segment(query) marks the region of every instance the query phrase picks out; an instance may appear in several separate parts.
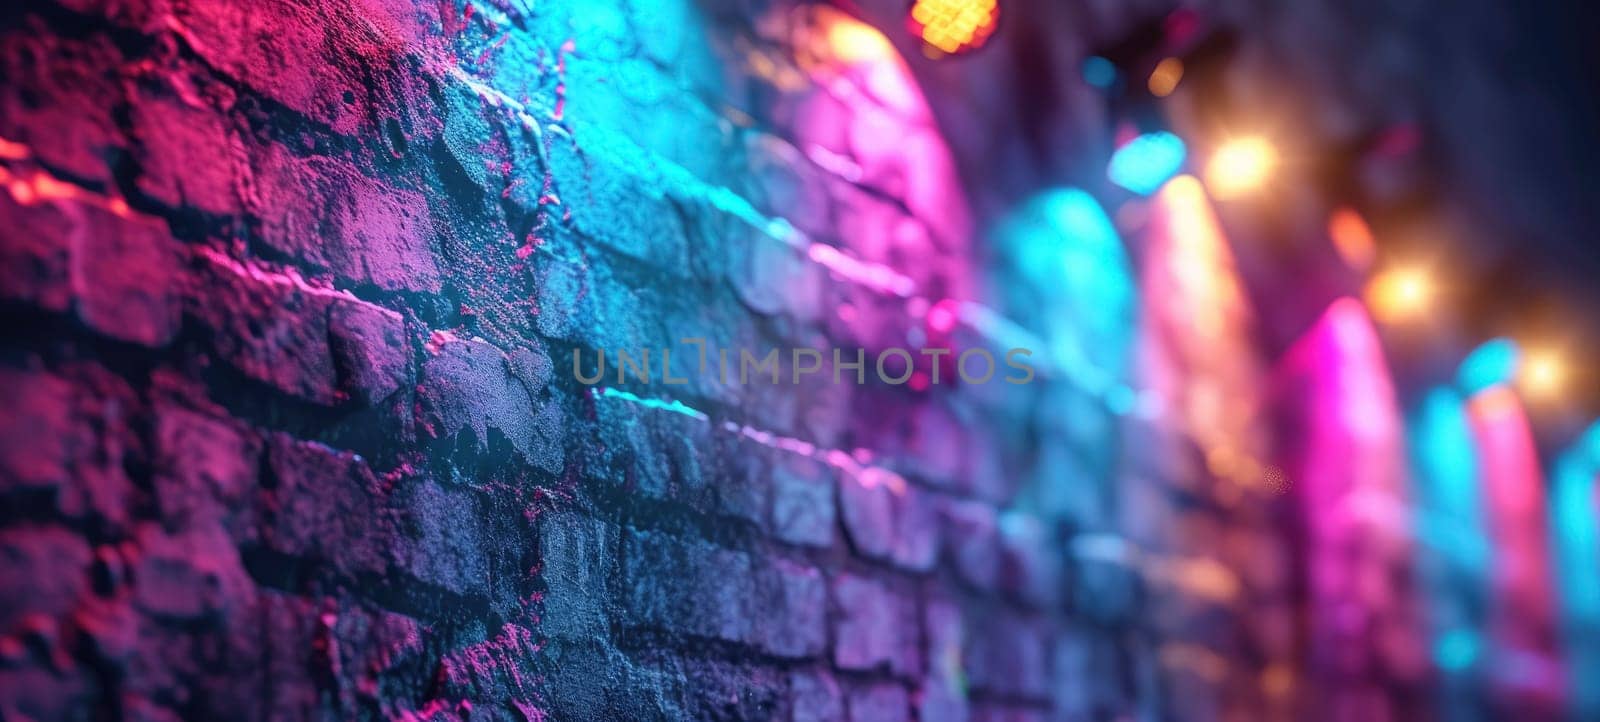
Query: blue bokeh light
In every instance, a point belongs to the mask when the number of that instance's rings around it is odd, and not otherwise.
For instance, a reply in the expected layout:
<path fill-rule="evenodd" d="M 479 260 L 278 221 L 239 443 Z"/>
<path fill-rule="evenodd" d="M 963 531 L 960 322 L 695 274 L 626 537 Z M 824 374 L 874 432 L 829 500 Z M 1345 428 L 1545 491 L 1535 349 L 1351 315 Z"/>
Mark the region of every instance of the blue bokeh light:
<path fill-rule="evenodd" d="M 1169 132 L 1159 131 L 1138 136 L 1114 151 L 1108 167 L 1108 176 L 1113 183 L 1139 195 L 1150 195 L 1180 171 L 1186 158 L 1186 146 L 1178 136 Z"/>
<path fill-rule="evenodd" d="M 1082 71 L 1085 82 L 1094 87 L 1108 89 L 1116 82 L 1117 76 L 1116 68 L 1108 59 L 1098 56 L 1091 56 L 1082 63 Z"/>
<path fill-rule="evenodd" d="M 1515 377 L 1522 356 L 1516 343 L 1507 338 L 1496 338 L 1481 345 L 1467 356 L 1458 370 L 1458 383 L 1464 392 L 1471 395 L 1493 387 L 1510 383 Z"/>

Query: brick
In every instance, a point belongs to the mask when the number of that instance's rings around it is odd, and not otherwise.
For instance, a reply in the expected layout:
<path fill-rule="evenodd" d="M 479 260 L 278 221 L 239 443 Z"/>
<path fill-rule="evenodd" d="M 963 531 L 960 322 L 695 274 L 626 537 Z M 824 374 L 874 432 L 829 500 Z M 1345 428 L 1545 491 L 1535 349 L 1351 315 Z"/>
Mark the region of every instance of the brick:
<path fill-rule="evenodd" d="M 83 675 L 63 675 L 44 662 L 0 668 L 0 705 L 24 719 L 69 719 L 91 706 L 96 699 L 91 678 Z"/>
<path fill-rule="evenodd" d="M 362 116 L 363 109 L 381 101 L 396 91 L 390 71 L 405 48 L 419 37 L 419 18 L 405 11 L 406 7 L 373 2 L 328 0 L 304 4 L 275 0 L 246 7 L 227 5 L 180 6 L 173 13 L 168 26 L 177 30 L 207 63 L 278 102 L 342 133 L 353 133 L 370 127 Z M 409 97 L 411 104 L 424 99 Z"/>
<path fill-rule="evenodd" d="M 683 675 L 684 719 L 734 719 L 738 720 L 775 719 L 787 695 L 786 677 L 776 668 L 715 660 L 707 660 L 685 657 L 679 666 Z"/>
<path fill-rule="evenodd" d="M 787 314 L 804 321 L 814 321 L 820 315 L 824 286 L 827 281 L 825 269 L 802 255 L 800 251 L 777 239 L 769 237 L 756 229 L 742 228 L 730 249 L 733 257 L 728 263 L 728 278 L 744 303 L 757 312 L 770 315 Z"/>
<path fill-rule="evenodd" d="M 762 213 L 771 216 L 783 216 L 798 230 L 811 237 L 827 237 L 835 234 L 833 200 L 828 190 L 824 172 L 807 161 L 800 150 L 787 140 L 769 133 L 749 132 L 744 134 L 747 178 L 743 179 L 741 185 L 748 189 L 747 195 Z"/>
<path fill-rule="evenodd" d="M 756 638 L 762 650 L 774 656 L 793 658 L 815 657 L 825 651 L 826 635 L 825 613 L 827 606 L 827 587 L 820 573 L 811 567 L 778 560 L 762 571 L 758 582 L 757 597 L 750 610 L 762 620 L 757 623 Z"/>
<path fill-rule="evenodd" d="M 1070 600 L 1074 611 L 1086 618 L 1107 625 L 1123 624 L 1139 613 L 1139 603 L 1143 599 L 1144 585 L 1138 569 L 1136 553 L 1125 541 L 1113 537 L 1107 538 L 1102 537 L 1093 541 L 1087 548 L 1095 549 L 1094 553 L 1085 554 L 1078 550 L 1086 548 L 1085 539 L 1075 539 L 1072 544 L 1075 553 L 1069 563 L 1070 575 Z M 1098 548 L 1111 547 L 1104 552 Z"/>
<path fill-rule="evenodd" d="M 119 71 L 124 61 L 114 42 L 106 35 L 92 34 L 80 39 L 67 38 L 30 23 L 17 24 L 0 39 L 0 77 L 6 78 L 9 91 L 0 96 L 0 138 L 26 146 L 42 163 L 70 177 L 102 184 L 111 183 L 111 170 L 105 158 L 125 144 L 112 113 L 117 101 L 122 95 Z"/>
<path fill-rule="evenodd" d="M 178 330 L 182 306 L 179 294 L 183 253 L 160 220 L 124 210 L 112 211 L 98 204 L 105 200 L 81 190 L 72 190 L 69 197 L 25 205 L 16 202 L 10 194 L 0 195 L 0 218 L 12 224 L 3 253 L 16 282 L 2 293 L 58 312 L 71 308 L 84 324 L 107 337 L 147 346 L 162 346 L 170 342 Z M 24 176 L 39 183 L 61 183 L 34 170 Z M 8 239 L 16 233 L 15 244 Z"/>
<path fill-rule="evenodd" d="M 359 457 L 310 442 L 300 442 L 282 434 L 273 434 L 267 442 L 267 461 L 274 483 L 269 492 L 268 514 L 262 515 L 261 544 L 278 553 L 325 564 L 333 570 L 347 576 L 373 575 L 381 577 L 387 573 L 398 533 L 398 521 L 392 509 L 386 508 L 377 479 Z"/>
<path fill-rule="evenodd" d="M 246 507 L 256 486 L 261 453 L 261 441 L 235 423 L 170 404 L 156 406 L 156 442 L 153 481 L 156 492 L 156 502 L 164 519 L 177 527 L 218 523 L 238 534 L 252 521 L 249 516 L 238 511 Z"/>
<path fill-rule="evenodd" d="M 609 626 L 607 611 L 611 604 L 607 591 L 617 564 L 614 541 L 616 530 L 614 525 L 571 512 L 543 514 L 538 520 L 541 570 L 546 587 L 540 630 L 548 636 L 575 638 L 592 638 L 605 634 Z"/>
<path fill-rule="evenodd" d="M 326 288 L 314 287 L 292 271 L 279 272 L 209 251 L 202 253 L 203 265 L 186 305 L 188 314 L 213 335 L 211 343 L 216 351 L 246 375 L 290 394 L 328 406 L 350 399 L 372 404 L 399 390 L 410 375 L 410 345 L 405 337 L 405 324 L 397 313 Z"/>
<path fill-rule="evenodd" d="M 968 644 L 967 668 L 969 681 L 973 690 L 1020 698 L 1045 698 L 1050 690 L 1050 639 L 1048 627 L 1040 621 L 993 609 L 983 610 L 972 609 L 967 617 L 972 629 Z"/>
<path fill-rule="evenodd" d="M 910 704 L 905 688 L 895 684 L 879 683 L 855 688 L 850 693 L 848 699 L 849 719 L 853 722 L 908 722 L 910 718 Z"/>
<path fill-rule="evenodd" d="M 374 305 L 357 301 L 343 300 L 330 305 L 328 321 L 330 350 L 339 373 L 341 389 L 362 403 L 372 404 L 409 385 L 410 351 L 403 321 L 399 314 Z"/>
<path fill-rule="evenodd" d="M 718 63 L 705 57 L 711 54 L 703 38 L 689 45 L 685 54 L 702 56 L 697 62 L 680 59 L 658 63 L 632 52 L 604 60 L 583 52 L 569 57 L 566 76 L 570 87 L 582 87 L 585 92 L 569 94 L 567 110 L 580 137 L 597 126 L 618 131 L 673 171 L 709 184 L 722 185 L 743 167 L 735 130 L 697 92 L 685 87 L 688 75 L 698 75 L 700 79 L 720 86 L 722 74 L 717 71 Z M 655 38 L 698 35 L 695 21 L 659 22 L 642 35 L 647 47 Z M 670 5 L 634 8 L 630 12 L 679 14 L 692 11 Z M 670 128 L 649 119 L 666 116 L 676 121 Z"/>
<path fill-rule="evenodd" d="M 842 476 L 838 485 L 840 514 L 846 530 L 857 552 L 868 558 L 884 560 L 913 571 L 931 570 L 937 558 L 938 528 L 931 500 L 925 493 L 891 472 L 873 466 L 858 474 Z"/>
<path fill-rule="evenodd" d="M 51 619 L 63 617 L 88 593 L 92 553 L 87 543 L 73 532 L 60 527 L 22 525 L 0 530 L 0 576 L 18 583 L 7 584 L 0 592 L 0 635 L 13 636 L 32 617 Z"/>
<path fill-rule="evenodd" d="M 757 583 L 749 555 L 699 542 L 679 541 L 656 532 L 629 529 L 624 532 L 624 567 L 626 620 L 633 625 L 663 628 L 687 634 L 733 642 L 750 642 L 756 633 L 751 612 Z"/>
<path fill-rule="evenodd" d="M 1040 452 L 1034 460 L 1029 482 L 1039 501 L 1039 513 L 1051 518 L 1069 522 L 1077 529 L 1102 530 L 1112 515 L 1111 499 L 1106 481 L 1096 475 L 1065 438 L 1052 434 L 1040 441 Z"/>
<path fill-rule="evenodd" d="M 962 580 L 981 590 L 994 590 L 997 586 L 1001 559 L 997 516 L 992 507 L 980 502 L 949 499 L 941 503 L 940 514 L 945 553 Z"/>
<path fill-rule="evenodd" d="M 570 340 L 579 329 L 576 325 L 578 319 L 580 304 L 589 292 L 590 272 L 584 265 L 560 259 L 541 257 L 536 257 L 537 316 L 536 325 L 539 333 L 552 338 Z M 571 374 L 571 357 L 567 356 L 558 360 L 557 368 L 562 369 L 564 374 Z"/>
<path fill-rule="evenodd" d="M 414 619 L 335 597 L 300 596 L 264 588 L 251 598 L 251 607 L 230 620 L 226 637 L 205 639 L 215 650 L 199 650 L 176 634 L 158 656 L 135 661 L 130 687 L 158 692 L 163 698 L 171 693 L 175 682 L 205 690 L 184 711 L 206 717 L 252 720 L 397 716 L 408 698 L 391 693 L 432 679 L 436 669 L 433 659 L 420 665 L 425 628 Z M 172 679 L 175 670 L 184 670 L 178 680 Z"/>
<path fill-rule="evenodd" d="M 653 159 L 624 136 L 605 128 L 591 127 L 580 146 L 562 138 L 550 144 L 549 165 L 561 201 L 571 209 L 573 224 L 580 232 L 613 250 L 657 268 L 673 277 L 685 277 L 688 270 L 688 239 L 676 208 L 663 193 L 663 184 Z"/>
<path fill-rule="evenodd" d="M 589 471 L 604 476 L 607 480 L 630 485 L 633 492 L 652 498 L 666 498 L 672 489 L 673 471 L 668 450 L 672 440 L 658 439 L 657 430 L 664 424 L 677 423 L 671 420 L 662 421 L 656 418 L 662 412 L 624 401 L 603 398 L 596 401 L 601 463 Z"/>
<path fill-rule="evenodd" d="M 489 584 L 493 577 L 491 556 L 496 550 L 495 539 L 475 496 L 462 489 L 447 487 L 430 478 L 424 477 L 401 482 L 381 501 L 381 519 L 394 521 L 397 535 L 392 548 L 379 547 L 378 553 L 387 555 L 393 568 L 404 572 L 413 578 L 463 596 L 482 596 L 489 593 Z M 381 535 L 374 542 L 382 545 Z"/>
<path fill-rule="evenodd" d="M 706 470 L 702 475 L 700 493 L 713 499 L 711 509 L 714 513 L 748 523 L 764 531 L 770 529 L 776 482 L 772 468 L 781 452 L 753 448 L 749 441 L 717 428 L 711 423 L 684 418 L 682 422 L 690 422 L 692 431 L 682 435 L 683 443 L 678 446 L 684 452 L 692 451 L 703 457 Z"/>
<path fill-rule="evenodd" d="M 841 722 L 845 719 L 844 698 L 839 685 L 826 670 L 816 671 L 796 671 L 789 675 L 790 707 L 789 722 Z"/>
<path fill-rule="evenodd" d="M 485 193 L 499 195 L 506 187 L 507 181 L 501 170 L 510 150 L 500 145 L 496 132 L 496 120 L 505 116 L 505 110 L 489 105 L 477 91 L 463 83 L 450 83 L 443 88 L 445 112 L 441 140 L 461 171 Z M 534 192 L 533 205 L 537 204 L 537 185 L 532 189 L 524 189 L 522 193 Z"/>
<path fill-rule="evenodd" d="M 968 478 L 973 454 L 979 451 L 983 444 L 977 428 L 981 423 L 962 419 L 947 403 L 923 403 L 914 408 L 906 426 L 911 436 L 903 441 L 907 471 L 944 488 L 961 484 L 972 486 L 978 484 L 979 480 Z M 940 385 L 959 382 L 959 378 L 951 379 L 953 368 L 941 370 Z M 958 489 L 962 491 L 974 492 L 978 489 Z M 997 499 L 983 495 L 992 501 Z M 899 310 L 893 311 L 897 317 Z"/>
<path fill-rule="evenodd" d="M 562 469 L 562 443 L 564 431 L 559 419 L 559 408 L 553 404 L 535 403 L 528 388 L 516 374 L 511 361 L 497 348 L 480 340 L 449 339 L 439 345 L 423 363 L 420 392 L 425 419 L 436 436 L 449 439 L 469 429 L 480 451 L 489 448 L 491 429 L 503 435 L 520 455 L 551 474 Z"/>
<path fill-rule="evenodd" d="M 968 717 L 969 709 L 965 667 L 965 627 L 960 606 L 947 599 L 935 599 L 927 602 L 924 609 L 923 638 L 926 644 L 927 670 L 918 700 L 919 718 L 923 722 L 964 722 Z"/>
<path fill-rule="evenodd" d="M 194 291 L 188 302 L 188 314 L 205 329 L 216 352 L 244 375 L 288 393 L 323 405 L 334 405 L 341 400 L 335 364 L 328 343 L 328 309 L 339 296 L 334 292 L 310 287 L 289 274 L 281 274 L 240 263 L 219 254 L 205 254 Z"/>
<path fill-rule="evenodd" d="M 1016 511 L 1007 511 L 999 517 L 1001 560 L 1000 587 L 1013 597 L 1039 608 L 1051 607 L 1060 601 L 1062 590 L 1062 570 L 1057 550 L 1042 520 L 1032 514 Z"/>
<path fill-rule="evenodd" d="M 308 718 L 321 711 L 316 685 L 313 681 L 316 675 L 331 675 L 330 659 L 318 641 L 319 632 L 323 632 L 322 611 L 313 599 L 263 589 L 250 616 L 229 636 L 230 646 L 257 661 L 257 670 L 249 681 L 224 687 L 237 696 L 230 701 L 239 706 L 234 713 L 252 703 L 264 708 L 254 719 L 291 718 Z M 155 659 L 148 666 L 136 665 L 135 674 L 142 676 L 158 677 L 167 665 L 165 660 Z"/>
<path fill-rule="evenodd" d="M 330 654 L 340 689 L 346 693 L 341 696 L 342 717 L 359 717 L 361 712 L 375 708 L 384 709 L 402 702 L 387 690 L 406 688 L 419 682 L 414 663 L 424 652 L 424 634 L 431 630 L 416 620 L 403 615 L 342 602 L 336 606 L 324 600 L 320 621 L 331 644 Z"/>
<path fill-rule="evenodd" d="M 274 250 L 326 270 L 345 281 L 391 291 L 438 292 L 443 285 L 436 255 L 432 218 L 426 198 L 415 191 L 391 186 L 369 177 L 349 163 L 328 156 L 296 157 L 279 145 L 257 153 L 253 163 L 259 200 L 253 211 L 260 221 L 262 242 Z"/>
<path fill-rule="evenodd" d="M 74 281 L 79 315 L 87 325 L 110 337 L 149 346 L 163 346 L 177 333 L 181 307 L 177 289 L 180 276 L 178 264 L 182 254 L 170 238 L 164 225 L 148 217 L 121 217 L 96 209 L 84 208 L 74 254 Z"/>
<path fill-rule="evenodd" d="M 817 461 L 798 457 L 779 459 L 773 466 L 772 530 L 776 538 L 795 544 L 817 547 L 831 546 L 834 540 L 836 519 L 834 497 L 836 481 L 831 469 Z"/>
<path fill-rule="evenodd" d="M 0 245 L 0 295 L 7 299 L 29 303 L 50 311 L 65 312 L 70 309 L 73 299 L 73 250 L 68 240 L 76 233 L 74 220 L 60 204 L 24 204 L 17 202 L 10 193 L 0 193 L 0 219 L 4 224 Z"/>
<path fill-rule="evenodd" d="M 254 583 L 245 572 L 234 544 L 218 526 L 201 527 L 172 535 L 166 534 L 153 525 L 143 525 L 138 532 L 130 573 L 133 581 L 135 603 L 144 612 L 175 620 L 191 621 L 248 605 L 254 593 Z"/>
<path fill-rule="evenodd" d="M 28 413 L 0 413 L 0 490 L 10 493 L 45 494 L 54 511 L 69 518 L 100 521 L 111 531 L 124 527 L 130 521 L 134 490 L 126 472 L 134 444 L 128 420 L 138 409 L 126 384 L 93 365 L 69 366 L 60 374 L 0 367 L 0 409 L 26 409 Z"/>
<path fill-rule="evenodd" d="M 629 530 L 624 533 L 624 573 L 626 618 L 631 625 L 653 627 L 748 645 L 774 656 L 797 658 L 820 655 L 825 646 L 826 587 L 816 568 L 780 561 L 767 562 L 743 553 L 700 542 L 674 539 L 657 532 Z"/>
<path fill-rule="evenodd" d="M 842 669 L 853 670 L 884 669 L 899 675 L 914 676 L 920 667 L 914 607 L 908 600 L 874 580 L 850 574 L 841 574 L 833 580 L 832 591 L 833 602 L 838 611 L 834 633 L 834 663 Z"/>
<path fill-rule="evenodd" d="M 244 147 L 230 127 L 228 118 L 209 102 L 225 107 L 235 99 L 221 86 L 196 88 L 196 77 L 179 71 L 172 74 L 167 82 L 147 81 L 136 86 L 127 111 L 134 143 L 132 153 L 137 173 L 134 183 L 140 192 L 170 208 L 190 208 L 211 214 L 238 215 L 244 210 L 239 181 L 249 179 Z M 200 97 L 205 90 L 220 98 Z"/>
<path fill-rule="evenodd" d="M 840 383 L 834 383 L 835 366 L 832 359 L 831 342 L 824 336 L 819 334 L 799 339 L 803 346 L 818 349 L 823 355 L 820 372 L 802 377 L 798 386 L 793 393 L 800 401 L 796 422 L 796 427 L 804 438 L 815 440 L 818 445 L 835 448 L 845 447 L 853 443 L 850 435 L 854 433 L 857 387 L 854 383 L 853 371 L 839 368 Z M 853 358 L 853 351 L 840 350 L 840 360 L 848 364 Z M 869 367 L 867 374 L 874 373 Z"/>

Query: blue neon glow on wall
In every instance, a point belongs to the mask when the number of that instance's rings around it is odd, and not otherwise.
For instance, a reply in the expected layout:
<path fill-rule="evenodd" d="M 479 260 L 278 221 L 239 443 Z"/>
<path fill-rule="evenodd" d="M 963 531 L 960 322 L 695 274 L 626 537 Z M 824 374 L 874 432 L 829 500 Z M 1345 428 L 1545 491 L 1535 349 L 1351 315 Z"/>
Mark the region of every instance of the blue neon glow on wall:
<path fill-rule="evenodd" d="M 1006 313 L 1041 335 L 1049 350 L 1050 359 L 1088 388 L 1108 392 L 1123 377 L 1135 330 L 1137 296 L 1130 262 L 1112 221 L 1092 195 L 1078 188 L 1064 188 L 1044 192 L 1029 201 L 1002 223 L 995 235 L 998 249 L 1015 267 L 1013 280 L 996 290 L 1006 298 Z"/>
<path fill-rule="evenodd" d="M 1477 662 L 1481 655 L 1483 645 L 1481 637 L 1472 631 L 1464 629 L 1453 629 L 1443 634 L 1435 643 L 1434 658 L 1440 668 L 1450 672 L 1460 672 L 1468 669 Z"/>
<path fill-rule="evenodd" d="M 1464 569 L 1481 569 L 1487 562 L 1487 541 L 1484 535 L 1478 459 L 1464 396 L 1453 388 L 1441 387 L 1428 392 L 1411 420 L 1409 434 L 1416 480 L 1418 531 L 1423 540 L 1443 553 Z"/>
<path fill-rule="evenodd" d="M 1481 468 L 1465 396 L 1451 385 L 1430 389 L 1408 418 L 1407 433 L 1413 472 L 1413 510 L 1419 546 L 1419 570 L 1431 592 L 1428 612 L 1433 621 L 1432 658 L 1450 685 L 1468 684 L 1484 655 L 1486 622 L 1483 614 L 1490 558 L 1481 487 Z M 1447 690 L 1441 709 L 1441 720 L 1475 719 L 1455 707 Z"/>
<path fill-rule="evenodd" d="M 1559 572 L 1557 576 L 1565 618 L 1565 638 L 1574 680 L 1600 680 L 1600 575 L 1600 521 L 1596 517 L 1596 493 L 1600 472 L 1600 422 L 1588 430 L 1569 451 L 1558 458 L 1554 466 L 1550 495 L 1554 548 Z M 1574 719 L 1600 719 L 1600 685 L 1578 683 L 1573 689 Z"/>
<path fill-rule="evenodd" d="M 1511 339 L 1497 338 L 1478 347 L 1463 361 L 1458 371 L 1458 383 L 1466 394 L 1471 395 L 1496 386 L 1510 383 L 1515 376 L 1521 357 L 1520 349 Z"/>
<path fill-rule="evenodd" d="M 1108 176 L 1112 182 L 1128 190 L 1141 195 L 1150 195 L 1181 170 L 1186 156 L 1186 146 L 1179 137 L 1169 132 L 1162 131 L 1139 136 L 1125 144 L 1114 152 L 1108 167 Z"/>

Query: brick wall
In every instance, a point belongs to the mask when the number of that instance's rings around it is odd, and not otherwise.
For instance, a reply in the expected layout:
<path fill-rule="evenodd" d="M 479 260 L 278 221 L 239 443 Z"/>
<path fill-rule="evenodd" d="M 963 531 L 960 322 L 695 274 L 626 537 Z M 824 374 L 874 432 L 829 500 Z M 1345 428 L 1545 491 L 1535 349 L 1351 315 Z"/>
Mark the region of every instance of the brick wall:
<path fill-rule="evenodd" d="M 0 719 L 521 719 L 1066 720 L 1284 712 L 1260 690 L 1287 690 L 1279 617 L 1249 643 L 1236 580 L 1236 559 L 1192 549 L 1243 516 L 1238 545 L 1269 535 L 1255 505 L 1204 499 L 1169 483 L 1194 469 L 1151 468 L 1097 392 L 1047 372 L 1035 387 L 843 385 L 737 385 L 690 373 L 686 386 L 590 388 L 572 378 L 571 354 L 667 347 L 696 336 L 719 348 L 978 345 L 930 318 L 942 299 L 981 301 L 997 280 L 983 265 L 951 158 L 925 107 L 846 92 L 799 40 L 815 16 L 759 3 L 272 1 L 60 0 L 0 9 L 0 313 L 0 425 Z M 1123 506 L 1146 516 L 1117 522 L 1111 479 L 1126 478 Z M 1283 571 L 1268 564 L 1260 595 L 1280 593 Z M 1144 432 L 1192 453 L 1179 433 L 1133 426 Z M 1171 628 L 1144 621 L 1143 599 Z"/>

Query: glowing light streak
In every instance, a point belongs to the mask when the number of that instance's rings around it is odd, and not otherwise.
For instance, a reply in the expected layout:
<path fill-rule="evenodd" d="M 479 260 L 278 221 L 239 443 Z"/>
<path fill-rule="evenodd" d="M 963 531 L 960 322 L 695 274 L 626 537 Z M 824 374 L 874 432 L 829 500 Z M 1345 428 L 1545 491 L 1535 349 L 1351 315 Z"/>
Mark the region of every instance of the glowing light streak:
<path fill-rule="evenodd" d="M 741 439 L 773 449 L 818 461 L 838 470 L 848 479 L 867 488 L 883 487 L 897 496 L 906 493 L 907 481 L 893 470 L 863 462 L 873 455 L 863 449 L 852 453 L 836 449 L 827 449 L 801 439 L 786 436 L 732 421 L 724 421 L 714 426 Z M 645 397 L 611 387 L 590 390 L 595 398 L 633 404 L 647 409 L 680 415 L 697 421 L 711 423 L 710 416 L 706 413 L 675 400 Z"/>
<path fill-rule="evenodd" d="M 1291 409 L 1298 440 L 1288 462 L 1306 510 L 1310 635 L 1312 674 L 1331 696 L 1355 693 L 1349 681 L 1408 664 L 1410 650 L 1426 649 L 1425 629 L 1412 614 L 1413 602 L 1394 589 L 1375 597 L 1364 580 L 1385 579 L 1412 573 L 1412 519 L 1408 505 L 1406 453 L 1397 399 L 1376 330 L 1362 305 L 1351 297 L 1336 300 L 1283 357 L 1281 387 L 1296 390 Z M 1361 660 L 1357 668 L 1341 660 Z"/>
<path fill-rule="evenodd" d="M 1532 433 L 1521 404 L 1513 390 L 1500 384 L 1486 389 L 1469 399 L 1468 411 L 1481 462 L 1489 534 L 1493 551 L 1490 578 L 1490 629 L 1492 672 L 1497 692 L 1510 702 L 1545 708 L 1563 684 L 1548 664 L 1556 654 L 1557 624 L 1549 552 L 1549 539 L 1542 476 Z"/>

